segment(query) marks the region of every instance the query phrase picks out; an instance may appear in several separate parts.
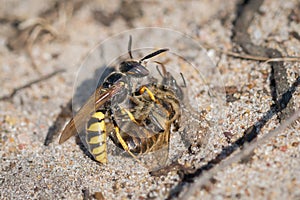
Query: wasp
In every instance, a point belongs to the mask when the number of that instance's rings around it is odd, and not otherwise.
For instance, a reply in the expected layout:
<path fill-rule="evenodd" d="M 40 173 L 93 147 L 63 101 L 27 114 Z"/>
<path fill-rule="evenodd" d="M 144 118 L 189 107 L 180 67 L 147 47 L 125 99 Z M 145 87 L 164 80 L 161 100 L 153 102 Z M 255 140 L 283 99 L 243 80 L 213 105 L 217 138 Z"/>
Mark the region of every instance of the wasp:
<path fill-rule="evenodd" d="M 145 56 L 138 61 L 134 60 L 131 53 L 132 38 L 130 36 L 128 47 L 128 51 L 130 59 L 120 63 L 118 72 L 112 72 L 96 90 L 74 117 L 71 119 L 62 132 L 59 143 L 63 143 L 77 133 L 84 133 L 86 147 L 96 161 L 104 164 L 107 163 L 107 137 L 109 136 L 115 144 L 123 149 L 133 157 L 137 159 L 137 155 L 155 151 L 164 148 L 168 149 L 170 136 L 171 126 L 173 125 L 178 129 L 181 115 L 180 110 L 180 101 L 183 95 L 181 90 L 176 81 L 170 73 L 166 71 L 165 66 L 161 63 L 163 74 L 159 71 L 162 77 L 161 83 L 154 81 L 134 88 L 132 80 L 147 77 L 150 72 L 142 62 L 169 50 L 167 49 L 160 49 Z"/>

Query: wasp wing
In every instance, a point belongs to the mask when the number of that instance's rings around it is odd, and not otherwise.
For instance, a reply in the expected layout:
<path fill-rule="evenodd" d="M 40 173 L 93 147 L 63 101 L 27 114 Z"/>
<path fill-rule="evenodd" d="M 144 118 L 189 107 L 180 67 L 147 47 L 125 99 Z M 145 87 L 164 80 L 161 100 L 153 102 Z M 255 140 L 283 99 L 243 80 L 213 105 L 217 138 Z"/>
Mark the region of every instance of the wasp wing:
<path fill-rule="evenodd" d="M 94 95 L 91 95 L 87 101 L 76 114 L 68 123 L 62 132 L 59 142 L 59 144 L 61 144 L 77 133 L 79 133 L 83 131 L 86 123 L 93 113 L 106 103 L 113 96 L 120 91 L 123 87 L 122 83 L 119 83 L 104 91 L 102 87 L 98 87 L 93 94 Z"/>

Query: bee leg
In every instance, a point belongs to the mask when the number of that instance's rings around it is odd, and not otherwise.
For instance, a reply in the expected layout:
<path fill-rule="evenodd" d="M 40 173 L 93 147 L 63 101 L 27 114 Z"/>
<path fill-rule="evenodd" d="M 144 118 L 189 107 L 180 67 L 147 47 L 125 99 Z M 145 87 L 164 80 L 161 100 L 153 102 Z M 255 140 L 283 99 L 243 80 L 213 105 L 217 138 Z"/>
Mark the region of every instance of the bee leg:
<path fill-rule="evenodd" d="M 128 97 L 131 102 L 132 103 L 138 106 L 139 105 L 141 105 L 141 101 L 138 99 L 132 96 L 128 96 Z"/>
<path fill-rule="evenodd" d="M 139 124 L 136 120 L 132 113 L 128 110 L 124 108 L 121 109 L 129 116 L 130 120 L 137 124 Z"/>
<path fill-rule="evenodd" d="M 140 160 L 130 151 L 128 146 L 120 134 L 120 132 L 119 127 L 115 126 L 115 128 L 116 136 L 121 145 L 125 151 L 131 155 L 135 160 L 141 164 L 142 164 Z"/>
<path fill-rule="evenodd" d="M 173 131 L 175 132 L 179 130 L 180 126 L 180 122 L 176 120 L 173 124 L 174 126 Z"/>

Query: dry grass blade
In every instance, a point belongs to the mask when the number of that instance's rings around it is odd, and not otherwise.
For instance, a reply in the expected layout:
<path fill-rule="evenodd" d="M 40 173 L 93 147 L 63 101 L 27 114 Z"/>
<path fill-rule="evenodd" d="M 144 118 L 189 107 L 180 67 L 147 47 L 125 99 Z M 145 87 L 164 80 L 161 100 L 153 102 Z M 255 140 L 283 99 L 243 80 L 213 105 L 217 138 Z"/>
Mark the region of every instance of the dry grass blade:
<path fill-rule="evenodd" d="M 31 86 L 34 84 L 47 80 L 52 77 L 60 73 L 66 71 L 62 69 L 59 70 L 55 71 L 47 75 L 41 77 L 35 80 L 29 82 L 24 85 L 21 86 L 13 89 L 13 91 L 8 95 L 6 95 L 2 97 L 0 97 L 0 101 L 6 101 L 11 100 L 18 91 L 22 90 Z"/>
<path fill-rule="evenodd" d="M 285 57 L 271 58 L 262 56 L 258 56 L 246 54 L 245 53 L 241 54 L 236 52 L 220 49 L 212 46 L 208 44 L 202 44 L 203 47 L 207 49 L 212 49 L 216 51 L 217 52 L 228 55 L 228 56 L 232 56 L 232 57 L 244 59 L 258 61 L 263 61 L 264 63 L 265 64 L 271 62 L 300 62 L 300 57 Z"/>

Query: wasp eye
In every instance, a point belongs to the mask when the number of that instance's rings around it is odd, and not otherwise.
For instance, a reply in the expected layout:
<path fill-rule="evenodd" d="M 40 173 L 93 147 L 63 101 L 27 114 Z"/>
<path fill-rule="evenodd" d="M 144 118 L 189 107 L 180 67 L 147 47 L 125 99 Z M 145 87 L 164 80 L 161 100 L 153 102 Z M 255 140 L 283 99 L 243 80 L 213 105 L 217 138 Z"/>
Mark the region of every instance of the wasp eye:
<path fill-rule="evenodd" d="M 115 72 L 111 73 L 108 77 L 107 76 L 103 84 L 104 89 L 105 88 L 109 88 L 113 85 L 118 82 L 124 81 L 124 75 L 122 73 Z"/>
<path fill-rule="evenodd" d="M 148 69 L 142 65 L 138 62 L 134 61 L 125 61 L 120 64 L 120 70 L 121 72 L 138 78 L 147 76 L 149 73 Z"/>

